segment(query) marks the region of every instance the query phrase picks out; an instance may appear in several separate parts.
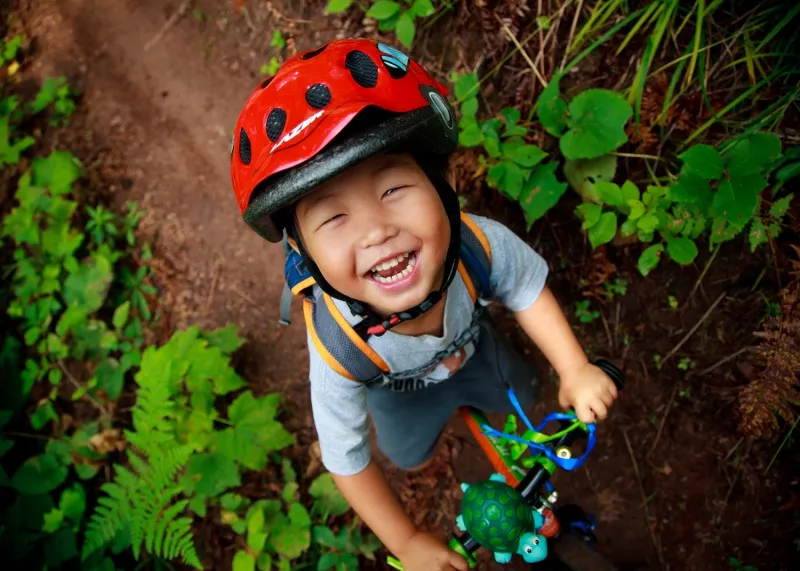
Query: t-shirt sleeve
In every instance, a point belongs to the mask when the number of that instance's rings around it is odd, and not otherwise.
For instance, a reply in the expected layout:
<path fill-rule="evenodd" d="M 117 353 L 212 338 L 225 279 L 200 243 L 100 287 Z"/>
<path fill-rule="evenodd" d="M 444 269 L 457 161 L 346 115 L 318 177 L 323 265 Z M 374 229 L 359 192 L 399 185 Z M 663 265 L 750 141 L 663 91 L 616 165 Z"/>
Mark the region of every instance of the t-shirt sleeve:
<path fill-rule="evenodd" d="M 368 466 L 370 458 L 369 427 L 366 402 L 366 388 L 361 384 L 348 379 L 334 371 L 323 359 L 316 350 L 309 335 L 308 343 L 310 360 L 309 369 L 312 410 L 320 444 L 322 462 L 326 469 L 332 473 L 345 476 L 357 474 Z"/>
<path fill-rule="evenodd" d="M 492 259 L 491 276 L 494 298 L 514 312 L 525 310 L 537 300 L 545 286 L 548 273 L 548 266 L 544 259 L 532 248 L 507 227 L 499 222 L 481 216 L 471 215 L 475 221 L 485 234 L 491 249 Z"/>

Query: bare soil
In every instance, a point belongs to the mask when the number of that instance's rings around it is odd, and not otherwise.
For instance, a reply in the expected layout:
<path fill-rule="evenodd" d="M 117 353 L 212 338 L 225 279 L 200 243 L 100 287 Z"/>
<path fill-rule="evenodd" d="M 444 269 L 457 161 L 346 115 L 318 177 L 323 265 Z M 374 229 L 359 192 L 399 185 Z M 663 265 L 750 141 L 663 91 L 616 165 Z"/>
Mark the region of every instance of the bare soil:
<path fill-rule="evenodd" d="M 638 569 L 730 570 L 731 555 L 764 571 L 796 569 L 798 545 L 798 448 L 789 444 L 768 471 L 777 442 L 753 443 L 737 435 L 731 408 L 735 392 L 748 378 L 747 352 L 713 368 L 719 361 L 756 342 L 752 335 L 765 311 L 762 293 L 773 301 L 779 286 L 776 272 L 737 241 L 723 248 L 695 292 L 691 293 L 708 259 L 707 253 L 685 270 L 665 264 L 645 280 L 635 270 L 636 248 L 611 248 L 593 254 L 572 217 L 569 200 L 527 232 L 518 207 L 487 188 L 464 188 L 471 209 L 506 222 L 544 255 L 552 267 L 552 287 L 569 312 L 589 353 L 613 357 L 624 369 L 629 382 L 610 419 L 599 427 L 599 444 L 585 468 L 556 478 L 563 500 L 579 503 L 599 518 L 599 549 L 624 571 Z M 237 113 L 250 90 L 260 82 L 259 67 L 275 54 L 268 45 L 276 26 L 289 38 L 288 53 L 318 45 L 333 37 L 361 32 L 359 18 L 322 17 L 322 2 L 286 1 L 39 0 L 18 2 L 18 13 L 38 50 L 30 72 L 39 77 L 64 74 L 83 94 L 79 134 L 84 162 L 98 168 L 118 168 L 120 184 L 108 189 L 116 206 L 135 199 L 148 211 L 141 232 L 153 239 L 161 306 L 168 310 L 168 331 L 193 323 L 208 328 L 236 322 L 248 341 L 240 356 L 240 368 L 258 393 L 282 392 L 286 423 L 299 437 L 294 456 L 306 463 L 310 445 L 316 440 L 308 396 L 305 333 L 297 306 L 292 327 L 278 325 L 278 302 L 283 284 L 281 247 L 263 241 L 240 221 L 230 187 L 228 167 L 231 134 Z M 391 480 L 420 524 L 449 535 L 458 506 L 458 482 L 485 478 L 490 469 L 460 421 L 454 418 L 432 465 L 421 474 L 407 475 L 387 467 Z M 441 77 L 485 47 L 477 23 L 467 26 L 461 13 L 445 17 L 420 40 L 419 53 Z M 601 302 L 602 319 L 582 326 L 570 314 L 576 300 L 603 290 L 600 284 L 619 276 L 629 281 L 628 295 Z M 541 361 L 510 318 L 500 309 L 495 315 L 520 349 Z M 533 415 L 536 419 L 557 408 L 555 384 L 550 381 Z M 653 356 L 665 357 L 700 320 L 698 330 L 659 369 Z M 225 545 L 218 545 L 221 568 L 230 555 Z M 464 29 L 457 39 L 442 32 L 457 25 Z M 692 359 L 690 372 L 677 368 L 683 358 Z M 677 310 L 669 307 L 669 295 L 680 301 Z M 468 151 L 456 160 L 470 164 Z"/>

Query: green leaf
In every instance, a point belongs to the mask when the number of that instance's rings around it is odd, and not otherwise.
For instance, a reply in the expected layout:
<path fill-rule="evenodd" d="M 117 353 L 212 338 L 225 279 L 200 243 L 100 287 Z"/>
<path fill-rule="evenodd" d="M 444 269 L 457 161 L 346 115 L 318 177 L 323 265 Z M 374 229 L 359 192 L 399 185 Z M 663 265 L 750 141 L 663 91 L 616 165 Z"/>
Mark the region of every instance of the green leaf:
<path fill-rule="evenodd" d="M 490 158 L 498 158 L 501 154 L 500 143 L 499 139 L 496 134 L 492 133 L 485 133 L 481 130 L 481 136 L 483 139 L 483 144 L 486 151 Z"/>
<path fill-rule="evenodd" d="M 58 416 L 52 403 L 50 400 L 44 400 L 39 402 L 35 411 L 31 418 L 31 426 L 34 430 L 39 431 L 51 420 L 58 421 Z"/>
<path fill-rule="evenodd" d="M 125 301 L 124 303 L 117 307 L 113 314 L 112 323 L 115 329 L 119 330 L 123 328 L 127 321 L 129 315 L 130 307 L 130 301 Z"/>
<path fill-rule="evenodd" d="M 261 552 L 264 548 L 268 534 L 270 530 L 265 530 L 265 518 L 263 509 L 255 509 L 248 514 L 247 523 L 247 539 L 248 545 L 253 552 Z"/>
<path fill-rule="evenodd" d="M 579 213 L 579 217 L 583 220 L 582 229 L 588 229 L 590 228 L 599 222 L 602 211 L 602 206 L 594 203 L 583 203 L 575 209 Z"/>
<path fill-rule="evenodd" d="M 691 264 L 699 253 L 696 245 L 693 240 L 685 237 L 680 237 L 678 238 L 672 238 L 667 240 L 667 251 L 671 258 L 678 263 L 684 265 Z"/>
<path fill-rule="evenodd" d="M 727 156 L 726 169 L 731 178 L 735 176 L 755 175 L 760 174 L 765 166 L 779 156 L 781 152 L 781 143 L 779 138 L 771 133 L 755 133 L 749 137 L 738 142 L 730 151 Z"/>
<path fill-rule="evenodd" d="M 675 183 L 667 191 L 667 198 L 675 202 L 686 204 L 696 204 L 703 211 L 707 211 L 712 201 L 712 192 L 708 182 L 706 179 L 693 172 L 683 172 Z"/>
<path fill-rule="evenodd" d="M 313 526 L 312 533 L 312 538 L 313 542 L 327 548 L 336 548 L 336 539 L 333 532 L 329 527 L 322 525 Z"/>
<path fill-rule="evenodd" d="M 615 155 L 606 155 L 594 159 L 566 160 L 564 167 L 564 173 L 568 183 L 586 202 L 600 202 L 595 187 L 596 182 L 613 180 L 616 173 L 617 159 Z"/>
<path fill-rule="evenodd" d="M 620 226 L 620 232 L 621 236 L 626 237 L 631 236 L 637 232 L 637 220 L 629 218 Z"/>
<path fill-rule="evenodd" d="M 546 153 L 534 145 L 523 144 L 514 148 L 509 154 L 508 157 L 521 166 L 527 168 L 531 168 L 541 162 L 547 155 Z"/>
<path fill-rule="evenodd" d="M 325 571 L 331 568 L 336 566 L 339 561 L 339 553 L 333 552 L 324 553 L 320 558 L 317 564 L 317 571 Z"/>
<path fill-rule="evenodd" d="M 232 566 L 233 571 L 255 571 L 255 558 L 246 551 L 240 550 L 234 556 Z"/>
<path fill-rule="evenodd" d="M 800 161 L 794 162 L 784 166 L 778 170 L 778 171 L 775 175 L 775 179 L 781 183 L 785 183 L 794 178 L 800 175 Z"/>
<path fill-rule="evenodd" d="M 623 128 L 634 112 L 627 100 L 618 94 L 611 91 L 600 89 L 590 89 L 578 95 L 570 104 L 568 122 L 570 129 L 560 140 L 560 148 L 565 157 L 570 159 L 593 158 L 609 153 L 624 144 L 628 140 Z"/>
<path fill-rule="evenodd" d="M 379 0 L 373 4 L 367 12 L 365 16 L 379 20 L 384 20 L 396 14 L 400 8 L 400 4 L 390 0 Z"/>
<path fill-rule="evenodd" d="M 274 551 L 289 560 L 294 559 L 298 557 L 309 548 L 311 535 L 310 530 L 311 524 L 311 520 L 307 511 L 300 503 L 292 503 L 288 508 L 289 523 L 279 529 L 270 537 L 269 541 Z"/>
<path fill-rule="evenodd" d="M 793 198 L 793 194 L 789 194 L 774 202 L 771 206 L 769 211 L 770 215 L 774 218 L 782 218 L 787 212 L 791 202 Z"/>
<path fill-rule="evenodd" d="M 271 47 L 274 47 L 280 50 L 284 48 L 286 44 L 284 37 L 279 29 L 274 29 L 273 34 L 270 44 Z"/>
<path fill-rule="evenodd" d="M 53 533 L 59 529 L 64 519 L 64 514 L 59 508 L 54 508 L 44 515 L 44 522 L 41 530 L 48 533 Z"/>
<path fill-rule="evenodd" d="M 758 203 L 759 193 L 767 183 L 760 174 L 754 175 L 741 175 L 736 178 L 721 181 L 717 192 L 713 199 L 712 210 L 714 215 L 723 217 L 730 222 L 742 227 L 754 214 Z"/>
<path fill-rule="evenodd" d="M 80 483 L 75 483 L 72 487 L 63 491 L 59 503 L 59 507 L 65 517 L 71 520 L 77 524 L 82 518 L 86 508 L 86 500 L 84 487 Z"/>
<path fill-rule="evenodd" d="M 457 77 L 454 86 L 454 92 L 457 100 L 461 101 L 467 97 L 476 98 L 479 90 L 479 83 L 477 73 L 469 73 L 458 76 Z"/>
<path fill-rule="evenodd" d="M 325 8 L 324 12 L 327 14 L 341 13 L 345 11 L 349 8 L 352 3 L 352 0 L 329 0 L 329 1 Z"/>
<path fill-rule="evenodd" d="M 599 197 L 600 201 L 611 206 L 622 206 L 624 202 L 622 190 L 619 186 L 612 182 L 602 181 L 595 182 L 595 191 Z"/>
<path fill-rule="evenodd" d="M 82 263 L 77 271 L 71 274 L 64 283 L 64 297 L 66 302 L 71 305 L 76 305 L 90 313 L 98 310 L 103 304 L 113 277 L 111 262 L 101 254 L 96 253 L 90 260 Z"/>
<path fill-rule="evenodd" d="M 504 107 L 500 112 L 504 119 L 506 124 L 507 129 L 512 128 L 518 124 L 521 118 L 521 114 L 520 110 L 514 107 Z"/>
<path fill-rule="evenodd" d="M 602 214 L 598 223 L 591 227 L 588 232 L 588 237 L 593 248 L 596 248 L 600 245 L 610 242 L 615 236 L 617 232 L 617 218 L 615 213 L 611 212 L 606 212 Z"/>
<path fill-rule="evenodd" d="M 623 183 L 621 190 L 623 195 L 623 199 L 625 203 L 629 203 L 629 201 L 640 201 L 640 193 L 638 188 L 635 184 L 628 180 Z"/>
<path fill-rule="evenodd" d="M 47 566 L 58 568 L 62 562 L 78 556 L 76 537 L 75 531 L 69 528 L 63 527 L 48 538 L 44 547 L 45 562 Z"/>
<path fill-rule="evenodd" d="M 556 204 L 567 189 L 567 184 L 559 182 L 556 178 L 554 173 L 558 165 L 554 162 L 537 166 L 525 182 L 520 201 L 529 228 L 537 220 Z"/>
<path fill-rule="evenodd" d="M 264 552 L 259 555 L 256 561 L 256 565 L 260 571 L 272 571 L 273 560 L 271 554 Z"/>
<path fill-rule="evenodd" d="M 630 221 L 633 221 L 643 216 L 646 210 L 643 203 L 637 199 L 638 200 L 628 200 L 626 203 L 630 209 L 629 218 Z"/>
<path fill-rule="evenodd" d="M 198 516 L 205 519 L 207 512 L 207 498 L 203 496 L 196 496 L 192 498 L 189 504 L 189 508 Z"/>
<path fill-rule="evenodd" d="M 462 104 L 460 108 L 462 119 L 462 121 L 472 119 L 474 122 L 479 106 L 477 98 L 473 97 L 468 97 Z"/>
<path fill-rule="evenodd" d="M 556 74 L 545 89 L 541 94 L 537 103 L 537 113 L 540 123 L 545 130 L 553 136 L 560 137 L 563 133 L 567 126 L 567 103 L 561 98 L 560 89 L 560 80 L 562 76 L 560 74 Z"/>
<path fill-rule="evenodd" d="M 312 512 L 324 517 L 331 516 L 339 516 L 348 512 L 350 507 L 347 501 L 338 489 L 330 473 L 325 472 L 316 478 L 311 484 L 309 489 L 309 493 L 315 500 L 312 508 Z"/>
<path fill-rule="evenodd" d="M 214 497 L 233 487 L 239 486 L 241 482 L 237 465 L 231 458 L 220 452 L 194 454 L 190 459 L 185 476 L 191 481 L 191 487 L 199 496 Z"/>
<path fill-rule="evenodd" d="M 662 244 L 655 244 L 645 249 L 642 253 L 638 261 L 638 269 L 643 276 L 647 276 L 657 265 L 664 248 Z"/>
<path fill-rule="evenodd" d="M 768 242 L 769 240 L 769 236 L 766 228 L 760 218 L 754 217 L 752 221 L 748 235 L 751 253 L 754 252 L 757 247 Z"/>
<path fill-rule="evenodd" d="M 92 478 L 96 475 L 99 470 L 99 467 L 87 464 L 76 464 L 75 469 L 76 473 L 80 479 L 84 480 L 88 480 Z"/>
<path fill-rule="evenodd" d="M 659 225 L 659 221 L 658 217 L 654 214 L 650 213 L 651 214 L 646 214 L 637 220 L 637 227 L 641 230 L 645 232 L 653 232 Z"/>
<path fill-rule="evenodd" d="M 399 40 L 406 48 L 410 49 L 412 45 L 416 32 L 416 28 L 410 11 L 404 11 L 400 16 L 395 29 L 395 32 Z"/>
<path fill-rule="evenodd" d="M 435 8 L 430 0 L 415 0 L 410 10 L 418 17 L 424 18 L 432 15 L 436 12 Z"/>
<path fill-rule="evenodd" d="M 520 193 L 522 192 L 524 177 L 520 168 L 515 164 L 511 162 L 504 162 L 503 179 L 498 185 L 499 189 L 503 191 L 513 199 L 518 200 L 520 199 Z"/>
<path fill-rule="evenodd" d="M 479 145 L 483 140 L 483 135 L 477 123 L 469 125 L 459 133 L 459 145 L 466 147 L 473 147 Z"/>
<path fill-rule="evenodd" d="M 692 147 L 677 157 L 684 162 L 683 170 L 694 174 L 707 180 L 717 180 L 723 175 L 723 163 L 722 158 L 718 151 L 709 145 L 701 144 Z"/>
<path fill-rule="evenodd" d="M 71 190 L 72 184 L 80 175 L 81 167 L 80 163 L 70 152 L 55 150 L 46 158 L 37 158 L 33 160 L 33 181 L 35 186 L 48 186 L 52 193 L 58 195 L 66 194 Z"/>
<path fill-rule="evenodd" d="M 22 494 L 34 495 L 47 493 L 61 485 L 68 475 L 68 471 L 54 455 L 48 454 L 42 454 L 29 459 L 18 468 L 11 480 L 11 486 Z"/>

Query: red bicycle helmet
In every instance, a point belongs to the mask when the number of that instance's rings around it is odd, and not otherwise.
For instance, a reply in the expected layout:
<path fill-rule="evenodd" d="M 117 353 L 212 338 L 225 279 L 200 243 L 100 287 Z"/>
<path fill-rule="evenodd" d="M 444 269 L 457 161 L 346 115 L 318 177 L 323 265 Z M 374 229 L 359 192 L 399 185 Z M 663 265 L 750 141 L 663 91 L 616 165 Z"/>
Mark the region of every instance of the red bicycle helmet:
<path fill-rule="evenodd" d="M 398 148 L 446 156 L 457 147 L 457 132 L 454 112 L 446 99 L 447 89 L 410 58 L 392 47 L 366 39 L 334 40 L 318 49 L 301 53 L 287 60 L 273 77 L 267 79 L 249 96 L 237 121 L 231 160 L 231 179 L 238 206 L 246 223 L 265 239 L 275 243 L 282 239 L 282 223 L 275 215 L 323 182 L 370 156 Z M 371 108 L 383 111 L 382 120 L 337 138 L 360 115 Z"/>

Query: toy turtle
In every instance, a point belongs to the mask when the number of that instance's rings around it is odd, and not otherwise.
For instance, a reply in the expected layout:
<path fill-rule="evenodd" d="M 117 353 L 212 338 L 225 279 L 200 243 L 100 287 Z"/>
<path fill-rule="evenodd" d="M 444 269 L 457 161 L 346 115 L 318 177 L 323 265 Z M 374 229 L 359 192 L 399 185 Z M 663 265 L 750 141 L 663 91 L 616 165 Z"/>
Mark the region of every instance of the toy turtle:
<path fill-rule="evenodd" d="M 547 558 L 547 543 L 545 538 L 535 532 L 545 523 L 542 515 L 528 506 L 521 494 L 505 482 L 505 478 L 497 473 L 491 476 L 489 480 L 475 484 L 460 484 L 464 495 L 462 499 L 462 512 L 456 519 L 459 530 L 468 532 L 479 544 L 493 552 L 496 561 L 503 564 L 508 563 L 514 553 L 520 554 L 527 563 L 535 563 Z"/>

